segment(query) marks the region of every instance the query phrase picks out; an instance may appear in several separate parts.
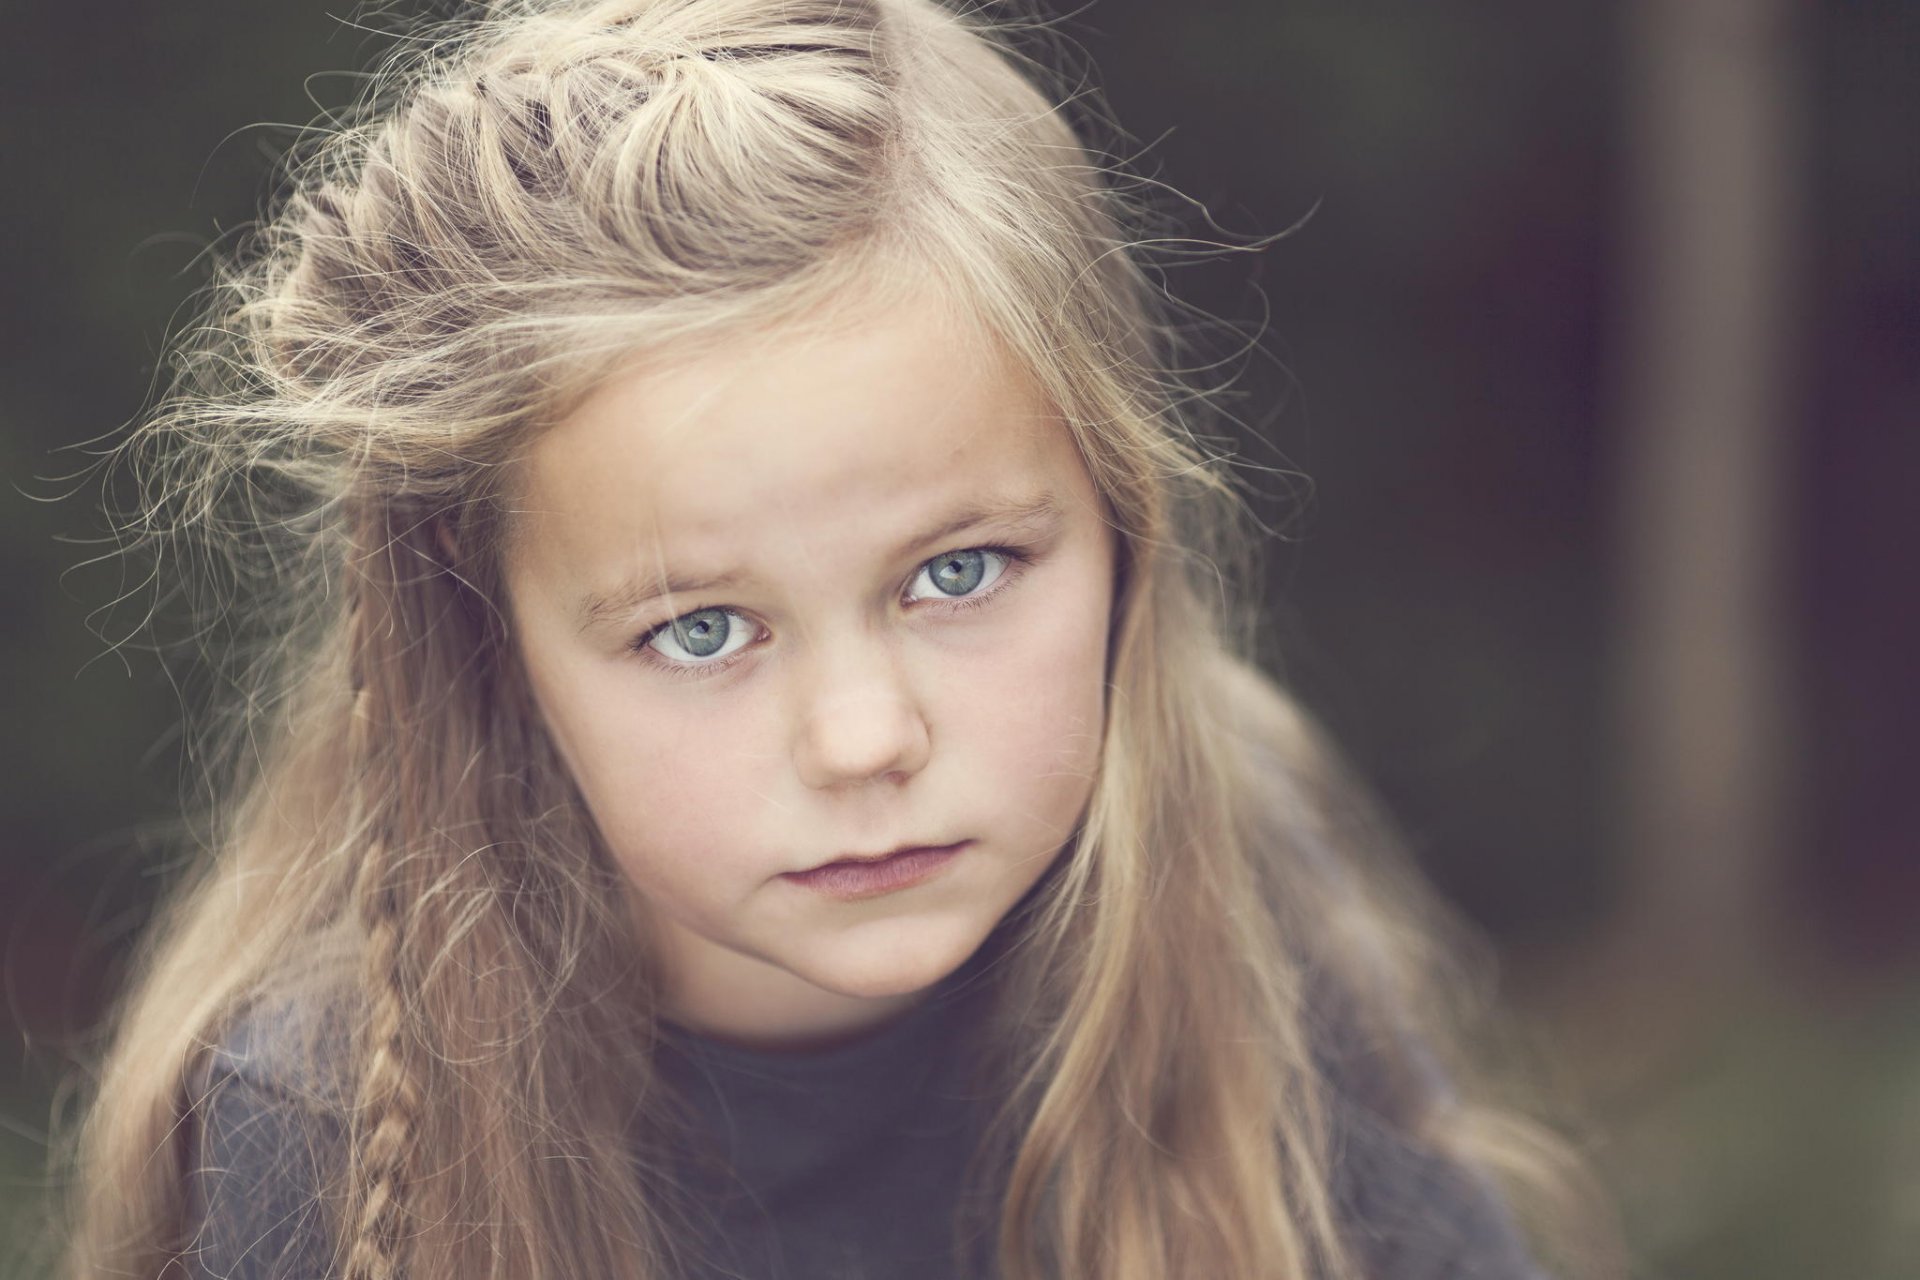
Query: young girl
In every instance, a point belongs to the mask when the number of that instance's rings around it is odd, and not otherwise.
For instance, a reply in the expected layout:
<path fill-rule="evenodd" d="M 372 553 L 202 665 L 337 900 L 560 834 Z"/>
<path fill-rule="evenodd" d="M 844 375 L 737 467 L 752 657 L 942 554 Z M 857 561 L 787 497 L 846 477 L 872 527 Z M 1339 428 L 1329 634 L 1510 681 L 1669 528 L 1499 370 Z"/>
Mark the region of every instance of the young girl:
<path fill-rule="evenodd" d="M 921 1278 L 1532 1277 L 1563 1220 L 1523 1233 L 1505 1193 L 1551 1191 L 1553 1142 L 1519 1119 L 1467 1103 L 1476 1078 L 1445 1048 L 1432 909 L 1391 865 L 1300 712 L 1249 659 L 1255 614 L 1231 477 L 1193 434 L 1201 399 L 1171 373 L 1176 337 L 1116 193 L 999 24 L 928 0 L 513 0 L 432 44 L 297 167 L 289 196 L 222 280 L 211 321 L 182 344 L 178 390 L 128 445 L 145 467 L 144 532 L 228 556 L 264 624 L 226 723 L 205 861 L 171 898 L 140 957 L 76 1149 L 68 1276 Z"/>

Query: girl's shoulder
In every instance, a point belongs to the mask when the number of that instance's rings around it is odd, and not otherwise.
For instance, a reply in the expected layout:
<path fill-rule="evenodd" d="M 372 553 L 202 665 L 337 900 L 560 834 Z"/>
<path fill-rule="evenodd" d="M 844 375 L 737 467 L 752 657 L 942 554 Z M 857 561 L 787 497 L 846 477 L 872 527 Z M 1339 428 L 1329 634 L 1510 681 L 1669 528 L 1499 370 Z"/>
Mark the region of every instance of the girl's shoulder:
<path fill-rule="evenodd" d="M 1484 1172 L 1431 1147 L 1364 1107 L 1337 1095 L 1333 1103 L 1332 1188 L 1335 1208 L 1364 1264 L 1365 1274 L 1389 1280 L 1546 1280 L 1501 1192 Z"/>
<path fill-rule="evenodd" d="M 343 1195 L 348 1149 L 348 1020 L 344 1003 L 304 999 L 257 1003 L 230 1020 L 189 1076 L 185 1145 L 186 1272 L 195 1280 L 216 1277 L 250 1280 L 328 1275 L 333 1249 L 335 1215 Z"/>
<path fill-rule="evenodd" d="M 1408 1027 L 1383 1024 L 1378 1010 L 1364 1011 L 1339 985 L 1323 975 L 1309 982 L 1314 1057 L 1328 1114 L 1329 1180 L 1333 1204 L 1370 1277 L 1394 1280 L 1545 1280 L 1503 1193 L 1485 1171 L 1425 1137 L 1424 1116 L 1457 1103 L 1454 1088 L 1438 1060 Z"/>
<path fill-rule="evenodd" d="M 254 1086 L 279 1090 L 311 1110 L 339 1113 L 350 1100 L 351 1078 L 350 1047 L 357 1014 L 354 996 L 340 986 L 278 992 L 253 998 L 219 1023 L 193 1074 L 198 1081 L 209 1085 L 229 1076 Z"/>

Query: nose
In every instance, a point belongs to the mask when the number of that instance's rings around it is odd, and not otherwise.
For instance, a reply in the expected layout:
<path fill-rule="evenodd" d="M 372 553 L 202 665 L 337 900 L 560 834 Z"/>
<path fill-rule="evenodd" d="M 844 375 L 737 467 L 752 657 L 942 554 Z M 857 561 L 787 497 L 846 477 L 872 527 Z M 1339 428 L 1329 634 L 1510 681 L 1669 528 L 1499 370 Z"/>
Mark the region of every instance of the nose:
<path fill-rule="evenodd" d="M 925 768 L 930 751 L 930 731 L 925 718 L 899 668 L 897 658 L 878 643 L 843 640 L 815 656 L 813 678 L 803 698 L 794 755 L 796 768 L 804 784 L 815 789 L 828 789 L 885 777 L 901 781 Z"/>

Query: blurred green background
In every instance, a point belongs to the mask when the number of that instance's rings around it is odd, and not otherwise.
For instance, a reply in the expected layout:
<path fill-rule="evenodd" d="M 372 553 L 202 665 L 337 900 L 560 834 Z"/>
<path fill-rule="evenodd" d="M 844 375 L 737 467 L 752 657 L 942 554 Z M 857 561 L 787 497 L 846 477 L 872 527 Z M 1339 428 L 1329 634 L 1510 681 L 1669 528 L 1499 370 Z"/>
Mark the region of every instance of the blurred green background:
<path fill-rule="evenodd" d="M 1303 224 L 1259 255 L 1221 253 L 1168 274 L 1179 298 L 1264 337 L 1234 384 L 1248 461 L 1303 469 L 1312 495 L 1268 476 L 1262 513 L 1288 532 L 1273 548 L 1271 657 L 1380 790 L 1420 864 L 1496 945 L 1503 992 L 1593 1120 L 1586 1148 L 1620 1202 L 1639 1276 L 1891 1280 L 1920 1273 L 1920 794 L 1913 784 L 1920 615 L 1911 556 L 1920 543 L 1920 188 L 1911 123 L 1920 117 L 1920 10 L 1910 3 L 1790 4 L 1740 0 L 1454 4 L 1320 0 L 1098 1 L 1063 25 L 1096 64 L 1138 170 L 1187 194 L 1187 233 L 1230 242 Z M 170 318 L 203 278 L 207 242 L 256 215 L 293 126 L 342 101 L 384 41 L 341 0 L 204 0 L 185 6 L 106 0 L 13 12 L 0 108 L 6 196 L 0 202 L 0 549 L 0 686 L 12 731 L 0 738 L 0 926 L 6 993 L 0 1076 L 0 1211 L 36 1214 L 54 1089 L 115 986 L 163 871 L 150 836 L 178 795 L 181 679 L 123 639 L 149 603 L 108 559 L 99 493 L 61 480 L 144 404 Z"/>

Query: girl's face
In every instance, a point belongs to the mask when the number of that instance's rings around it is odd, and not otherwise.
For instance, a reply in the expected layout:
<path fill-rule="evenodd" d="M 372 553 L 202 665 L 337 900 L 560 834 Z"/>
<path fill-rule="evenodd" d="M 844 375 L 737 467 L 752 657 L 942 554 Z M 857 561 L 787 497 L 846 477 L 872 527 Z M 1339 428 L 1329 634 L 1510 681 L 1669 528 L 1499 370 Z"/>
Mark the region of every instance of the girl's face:
<path fill-rule="evenodd" d="M 634 893 L 634 909 L 664 966 L 667 1016 L 705 1034 L 762 1047 L 811 1047 L 849 1038 L 901 1012 L 966 960 L 1055 859 L 1083 816 L 1099 760 L 1114 563 L 1112 535 L 1069 432 L 1030 382 L 996 363 L 971 359 L 950 314 L 928 296 L 834 337 L 766 340 L 727 352 L 633 365 L 605 382 L 533 447 L 505 586 L 530 686 L 546 725 Z M 876 897 L 842 902 L 783 876 L 842 857 L 966 842 L 929 881 Z"/>

